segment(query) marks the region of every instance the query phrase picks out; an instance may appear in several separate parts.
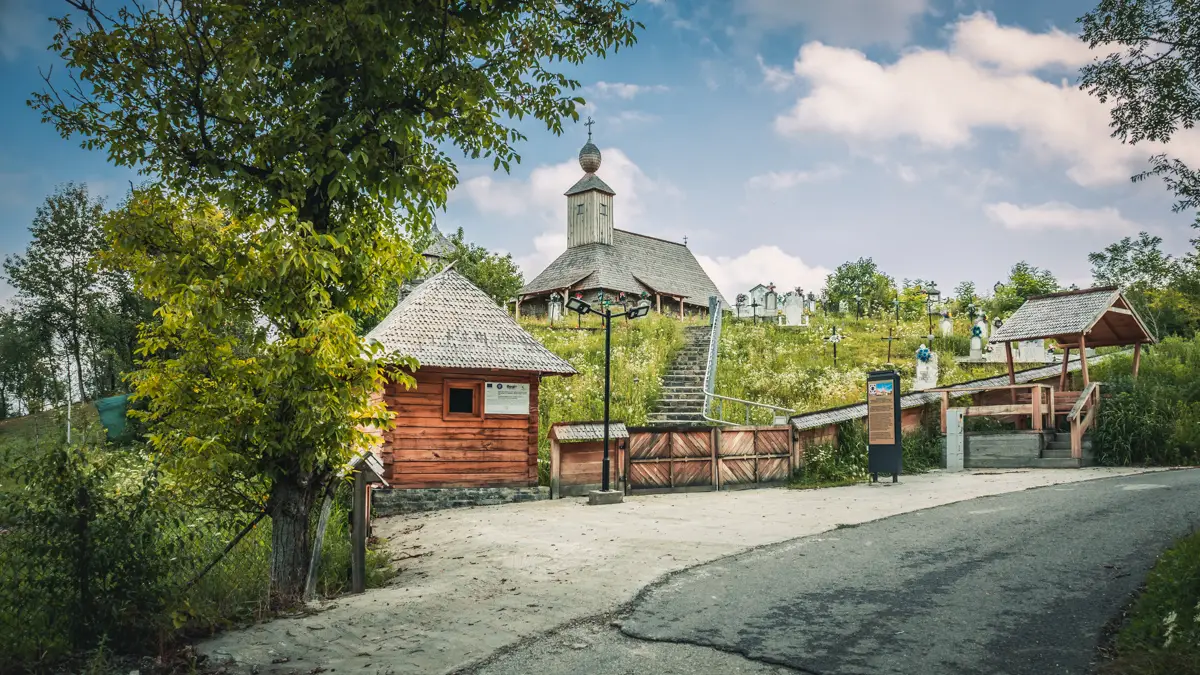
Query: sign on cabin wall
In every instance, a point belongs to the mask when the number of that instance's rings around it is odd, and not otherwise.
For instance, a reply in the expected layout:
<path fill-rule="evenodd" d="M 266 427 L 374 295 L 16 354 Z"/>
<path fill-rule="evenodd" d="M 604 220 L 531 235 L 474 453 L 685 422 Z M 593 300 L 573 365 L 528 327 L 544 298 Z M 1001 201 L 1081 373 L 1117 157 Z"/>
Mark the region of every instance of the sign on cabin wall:
<path fill-rule="evenodd" d="M 526 383 L 494 382 L 486 382 L 485 389 L 484 414 L 514 415 L 529 415 L 530 384 Z"/>

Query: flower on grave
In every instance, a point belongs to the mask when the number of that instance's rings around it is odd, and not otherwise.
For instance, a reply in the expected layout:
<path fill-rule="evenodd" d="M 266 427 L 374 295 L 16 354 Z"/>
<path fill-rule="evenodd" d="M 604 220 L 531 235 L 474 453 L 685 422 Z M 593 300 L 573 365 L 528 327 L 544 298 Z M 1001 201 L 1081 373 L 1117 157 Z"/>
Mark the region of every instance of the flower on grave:
<path fill-rule="evenodd" d="M 920 362 L 925 363 L 929 362 L 931 358 L 931 351 L 926 345 L 922 344 L 918 349 L 916 353 L 917 358 Z"/>
<path fill-rule="evenodd" d="M 979 324 L 972 327 L 972 337 L 982 338 L 982 328 Z"/>

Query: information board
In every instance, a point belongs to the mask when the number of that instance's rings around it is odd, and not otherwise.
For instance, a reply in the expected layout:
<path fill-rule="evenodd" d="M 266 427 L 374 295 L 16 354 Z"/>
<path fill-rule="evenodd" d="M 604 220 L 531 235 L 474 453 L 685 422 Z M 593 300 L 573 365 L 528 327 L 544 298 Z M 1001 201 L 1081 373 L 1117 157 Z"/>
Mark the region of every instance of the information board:
<path fill-rule="evenodd" d="M 869 444 L 890 445 L 898 443 L 896 435 L 894 400 L 895 394 L 893 381 L 868 382 L 868 440 Z"/>
<path fill-rule="evenodd" d="M 530 410 L 530 385 L 527 383 L 485 382 L 484 414 L 513 415 L 528 415 Z"/>

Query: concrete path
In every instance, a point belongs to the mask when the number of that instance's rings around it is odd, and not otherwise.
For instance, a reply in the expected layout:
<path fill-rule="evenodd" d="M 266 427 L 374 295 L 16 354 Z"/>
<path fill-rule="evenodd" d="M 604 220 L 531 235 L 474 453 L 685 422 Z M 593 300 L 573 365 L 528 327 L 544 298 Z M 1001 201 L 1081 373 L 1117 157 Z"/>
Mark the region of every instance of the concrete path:
<path fill-rule="evenodd" d="M 632 600 L 641 589 L 668 573 L 750 549 L 899 514 L 983 496 L 1134 473 L 1134 469 L 1091 469 L 936 473 L 902 478 L 902 483 L 803 491 L 774 489 L 632 497 L 619 506 L 587 507 L 581 499 L 455 510 L 378 520 L 377 531 L 399 559 L 400 574 L 389 587 L 337 600 L 312 616 L 277 620 L 219 636 L 199 645 L 201 652 L 246 673 L 256 666 L 260 673 L 308 673 L 318 666 L 333 672 L 398 673 L 443 673 L 473 664 L 518 641 L 585 618 L 610 613 Z"/>
<path fill-rule="evenodd" d="M 826 675 L 1089 674 L 1102 628 L 1127 603 L 1159 554 L 1173 540 L 1200 525 L 1200 469 L 1097 481 L 984 498 L 904 515 L 751 551 L 687 570 L 649 588 L 618 618 L 571 627 L 501 656 L 474 671 L 491 675 L 537 673 L 602 673 L 799 672 Z"/>

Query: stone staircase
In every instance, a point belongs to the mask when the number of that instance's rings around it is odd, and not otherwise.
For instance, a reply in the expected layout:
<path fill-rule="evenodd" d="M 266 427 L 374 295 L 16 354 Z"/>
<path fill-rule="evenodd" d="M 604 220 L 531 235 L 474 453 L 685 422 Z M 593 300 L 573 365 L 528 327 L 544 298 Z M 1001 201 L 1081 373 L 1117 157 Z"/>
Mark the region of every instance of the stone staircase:
<path fill-rule="evenodd" d="M 689 326 L 684 328 L 686 342 L 664 374 L 662 392 L 655 410 L 648 415 L 649 425 L 689 425 L 704 424 L 704 398 L 703 387 L 709 347 L 710 326 Z"/>

